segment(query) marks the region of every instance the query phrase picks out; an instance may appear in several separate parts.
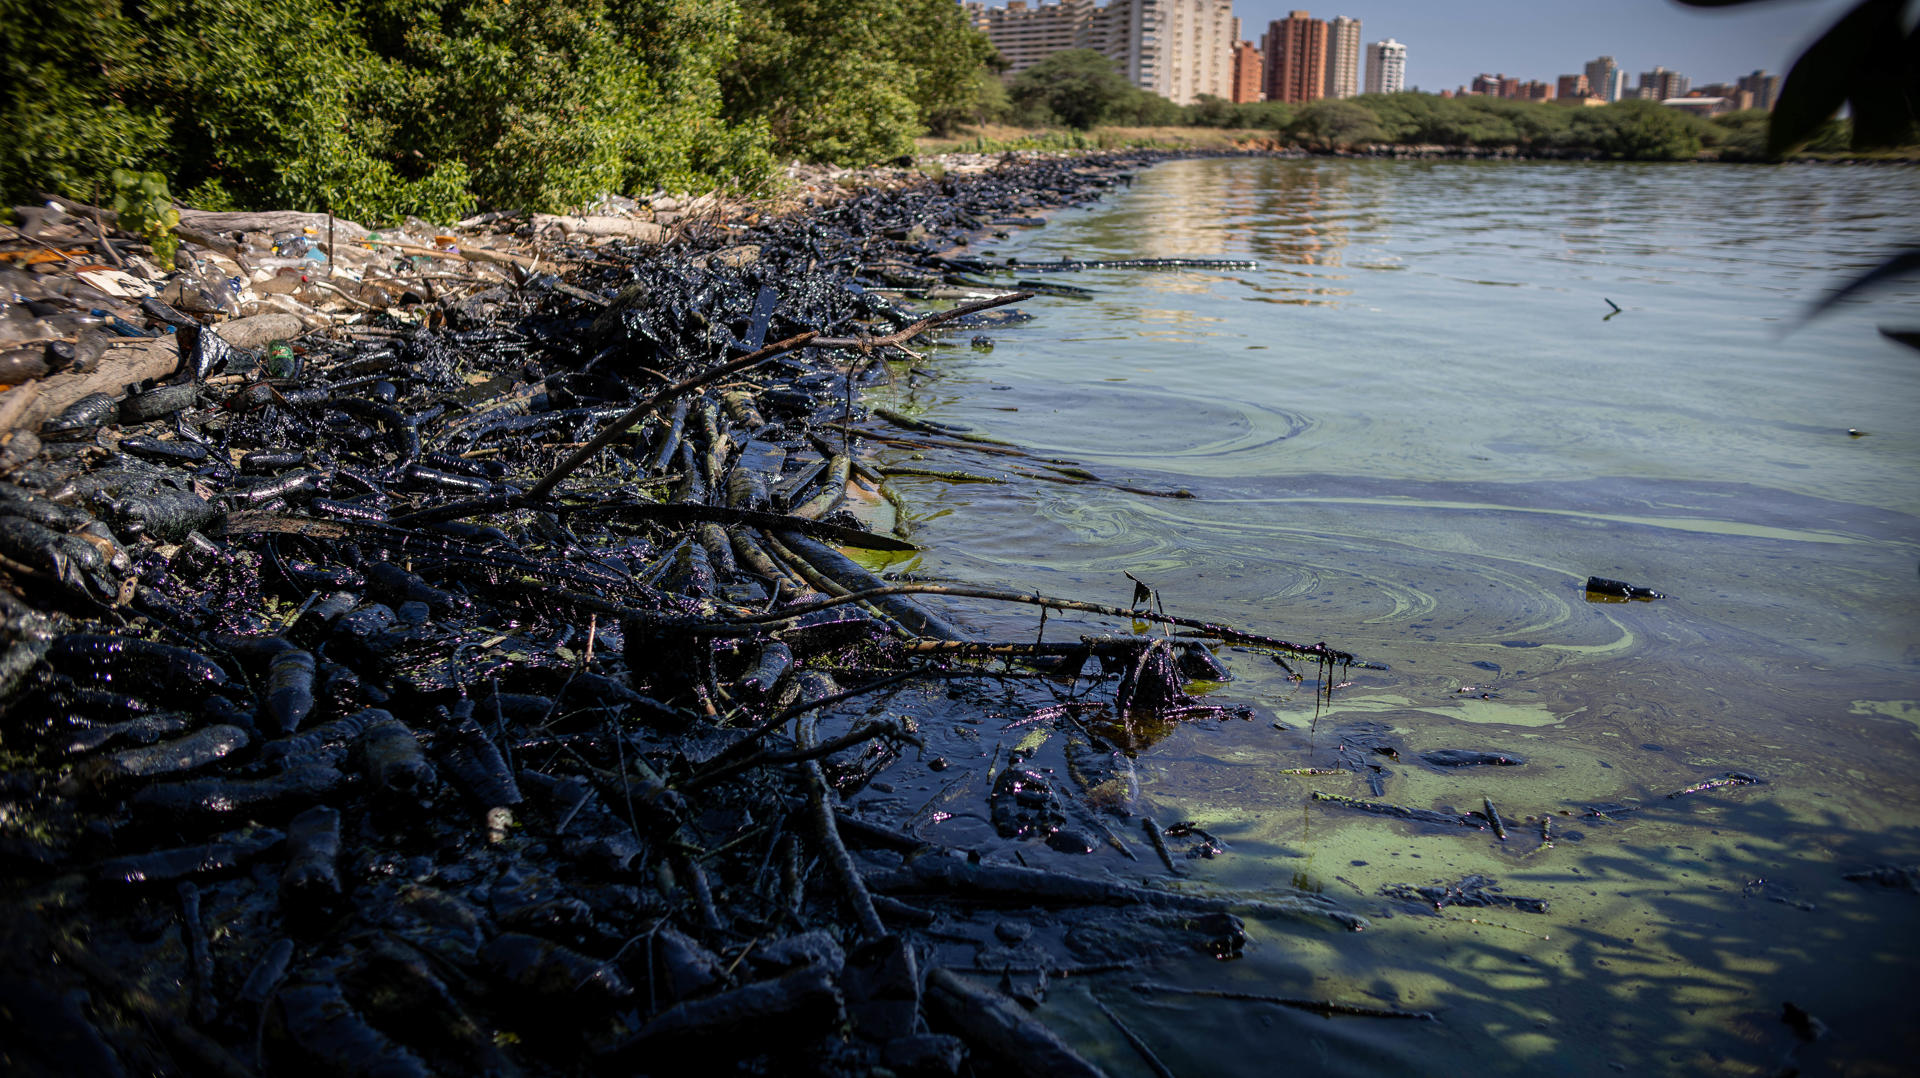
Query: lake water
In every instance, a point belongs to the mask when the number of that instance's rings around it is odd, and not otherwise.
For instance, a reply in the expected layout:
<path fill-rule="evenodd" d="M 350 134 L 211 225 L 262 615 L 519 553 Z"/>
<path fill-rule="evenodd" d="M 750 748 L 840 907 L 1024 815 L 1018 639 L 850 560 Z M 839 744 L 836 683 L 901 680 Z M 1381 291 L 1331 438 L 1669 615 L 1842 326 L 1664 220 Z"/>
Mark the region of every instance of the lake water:
<path fill-rule="evenodd" d="M 1315 670 L 1297 684 L 1262 654 L 1227 653 L 1235 678 L 1209 699 L 1254 707 L 1254 720 L 1186 723 L 1137 754 L 1146 804 L 1160 821 L 1194 820 L 1225 842 L 1224 855 L 1191 864 L 1196 881 L 1255 892 L 1273 883 L 1317 888 L 1376 918 L 1364 934 L 1258 921 L 1245 959 L 1169 971 L 1161 978 L 1250 992 L 1434 1010 L 1436 1023 L 1316 1016 L 1267 1004 L 1165 996 L 1142 1002 L 1105 984 L 1055 986 L 1045 1016 L 1116 1073 L 1147 1073 L 1089 997 L 1127 1000 L 1128 1023 L 1177 1074 L 1270 1075 L 1282 1059 L 1298 1073 L 1772 1074 L 1791 1058 L 1811 1073 L 1906 1074 L 1920 1049 L 1920 894 L 1848 881 L 1843 872 L 1920 861 L 1920 355 L 1879 336 L 1877 324 L 1920 328 L 1920 289 L 1910 280 L 1805 324 L 1800 315 L 1826 288 L 1920 236 L 1920 172 L 1904 167 L 1735 167 L 1233 159 L 1164 163 L 1097 206 L 1008 237 L 992 253 L 1033 261 L 1181 256 L 1259 260 L 1252 271 L 1087 271 L 1044 278 L 1097 290 L 1090 301 L 1040 298 L 989 354 L 943 345 L 933 378 L 897 378 L 890 400 L 1139 488 L 1191 490 L 1191 501 L 1021 479 L 993 485 L 898 478 L 929 551 L 896 569 L 1126 606 L 1135 574 L 1170 610 L 1307 643 L 1323 640 L 1388 668 L 1350 670 L 1324 699 Z M 1476 873 L 1551 910 L 1452 907 L 1428 917 L 1378 895 L 1384 886 L 1455 881 Z M 1360 723 L 1379 723 L 1399 750 L 1377 798 L 1361 775 L 1303 776 Z M 1465 813 L 1495 801 L 1511 835 L 1398 822 L 1312 799 L 1313 791 Z M 1441 747 L 1522 753 L 1526 766 L 1437 771 L 1414 756 Z M 985 634 L 1031 634 L 1031 620 L 978 603 L 947 607 Z M 1588 602 L 1589 575 L 1659 589 L 1657 602 Z M 1803 1047 L 1780 1016 L 1788 1000 L 1827 1023 L 1829 1035 Z M 992 457 L 930 451 L 912 465 L 1005 473 Z M 1751 773 L 1765 784 L 1666 796 L 1728 772 Z"/>

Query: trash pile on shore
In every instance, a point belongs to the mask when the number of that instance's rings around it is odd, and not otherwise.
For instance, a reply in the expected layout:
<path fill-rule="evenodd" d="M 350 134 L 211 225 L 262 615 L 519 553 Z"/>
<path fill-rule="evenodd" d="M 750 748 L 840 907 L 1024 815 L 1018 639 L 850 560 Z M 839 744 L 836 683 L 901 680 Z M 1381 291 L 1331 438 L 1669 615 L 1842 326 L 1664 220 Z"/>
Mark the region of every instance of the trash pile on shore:
<path fill-rule="evenodd" d="M 1219 710 L 1184 694 L 1187 678 L 1222 676 L 1209 645 L 1229 643 L 1335 664 L 1351 655 L 1144 609 L 879 578 L 845 551 L 911 551 L 906 516 L 876 472 L 859 391 L 932 331 L 985 334 L 1029 294 L 992 283 L 1007 268 L 963 252 L 972 239 L 1099 196 L 1149 157 L 1016 158 L 775 218 L 711 205 L 376 234 L 341 221 L 187 216 L 181 269 L 164 274 L 84 208 L 49 209 L 6 248 L 8 390 L 0 403 L 0 861 L 9 897 L 0 915 L 0 1050 L 20 1073 L 533 1073 L 799 1067 L 822 1072 L 1091 1074 L 1090 1065 L 1021 1008 L 1060 973 L 1142 968 L 1171 950 L 1233 955 L 1243 939 L 1235 912 L 1297 918 L 1315 930 L 1363 923 L 1326 898 L 1280 890 L 1255 900 L 1172 886 L 1171 828 L 1130 823 L 1129 730 Z M 1022 718 L 1063 732 L 1073 780 L 1031 764 L 1032 747 L 985 760 L 987 851 L 924 836 L 913 804 L 854 814 L 843 799 L 981 745 L 982 701 L 1042 682 L 1071 697 Z M 1159 624 L 1156 632 L 1017 642 L 982 640 L 923 598 L 945 594 Z M 1133 879 L 1030 866 L 1033 855 L 1120 853 Z M 979 444 L 896 415 L 891 443 Z M 983 910 L 1063 910 L 1040 927 Z M 908 304 L 932 297 L 961 302 L 941 313 Z"/>

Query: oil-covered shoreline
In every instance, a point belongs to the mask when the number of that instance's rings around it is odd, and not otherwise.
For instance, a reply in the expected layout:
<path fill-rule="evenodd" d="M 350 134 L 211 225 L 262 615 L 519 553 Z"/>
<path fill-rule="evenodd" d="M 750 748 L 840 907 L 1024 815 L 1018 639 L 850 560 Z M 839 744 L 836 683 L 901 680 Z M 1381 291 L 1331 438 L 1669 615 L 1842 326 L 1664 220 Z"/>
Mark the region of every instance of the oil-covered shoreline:
<path fill-rule="evenodd" d="M 177 369 L 82 398 L 8 440 L 0 507 L 5 577 L 0 855 L 8 881 L 0 987 L 7 1059 L 19 1073 L 239 1073 L 290 1069 L 325 1074 L 645 1072 L 770 1067 L 830 1071 L 1088 1073 L 1094 1068 L 1011 1001 L 1024 991 L 1005 978 L 1144 967 L 1159 953 L 1238 950 L 1237 911 L 1296 918 L 1311 932 L 1358 928 L 1361 919 L 1318 895 L 1225 896 L 1169 887 L 1168 828 L 1132 816 L 1127 736 L 1138 724 L 1216 714 L 1181 691 L 1187 678 L 1220 676 L 1207 647 L 1226 640 L 1312 663 L 1350 655 L 1166 613 L 975 589 L 950 593 L 1161 624 L 1155 635 L 985 641 L 938 610 L 940 586 L 881 581 L 841 551 L 912 549 L 864 446 L 869 434 L 1021 452 L 860 406 L 861 384 L 913 375 L 914 342 L 930 331 L 984 336 L 1011 312 L 1002 267 L 964 254 L 968 241 L 1098 197 L 1153 155 L 1077 158 L 1010 158 L 982 172 L 852 195 L 806 213 L 686 226 L 665 246 L 598 252 L 569 282 L 535 274 L 423 327 L 308 334 L 260 356 L 181 316 Z M 985 815 L 1004 839 L 1071 854 L 1111 845 L 1138 866 L 1126 880 L 1030 866 L 1017 852 L 950 849 L 912 834 L 912 815 L 853 817 L 836 803 L 895 767 L 942 770 L 954 736 L 1012 699 L 1072 733 L 1070 777 L 994 756 Z M 990 913 L 1003 905 L 1064 910 L 1050 942 Z"/>

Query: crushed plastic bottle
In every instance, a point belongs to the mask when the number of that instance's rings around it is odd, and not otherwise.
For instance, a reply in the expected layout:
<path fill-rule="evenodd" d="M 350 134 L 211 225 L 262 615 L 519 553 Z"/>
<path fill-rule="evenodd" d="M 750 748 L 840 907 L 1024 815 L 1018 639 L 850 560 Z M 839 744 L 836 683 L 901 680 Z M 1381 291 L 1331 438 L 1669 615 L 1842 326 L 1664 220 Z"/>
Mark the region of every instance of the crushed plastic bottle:
<path fill-rule="evenodd" d="M 275 378 L 289 378 L 297 376 L 300 365 L 299 361 L 290 344 L 285 339 L 276 339 L 269 342 L 266 349 L 266 365 L 269 376 Z"/>

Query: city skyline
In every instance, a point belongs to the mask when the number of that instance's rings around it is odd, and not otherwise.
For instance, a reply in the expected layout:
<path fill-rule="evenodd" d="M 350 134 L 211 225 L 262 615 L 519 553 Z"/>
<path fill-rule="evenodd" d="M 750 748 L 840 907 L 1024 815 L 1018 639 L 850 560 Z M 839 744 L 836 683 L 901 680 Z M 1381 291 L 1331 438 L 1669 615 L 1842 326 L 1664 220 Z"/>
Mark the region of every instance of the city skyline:
<path fill-rule="evenodd" d="M 1342 15 L 1360 19 L 1365 43 L 1391 38 L 1406 45 L 1405 86 L 1432 93 L 1470 85 L 1475 77 L 1486 72 L 1552 84 L 1559 75 L 1579 73 L 1595 56 L 1613 55 L 1632 83 L 1638 73 L 1659 67 L 1688 74 L 1696 85 L 1732 80 L 1756 69 L 1786 71 L 1802 49 L 1853 5 L 1852 0 L 1805 0 L 1714 9 L 1686 7 L 1671 0 L 1618 0 L 1601 11 L 1586 5 L 1542 5 L 1521 0 L 1466 0 L 1441 6 L 1417 0 L 1352 0 L 1316 5 L 1290 0 L 1235 0 L 1234 12 L 1243 22 L 1246 35 L 1257 43 L 1269 24 L 1301 9 L 1323 22 Z"/>

